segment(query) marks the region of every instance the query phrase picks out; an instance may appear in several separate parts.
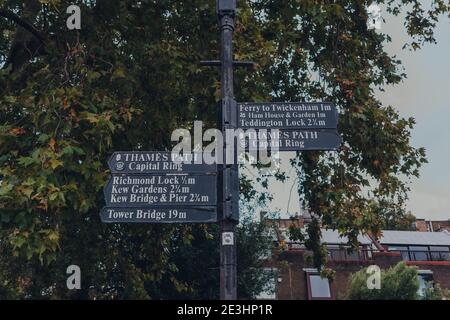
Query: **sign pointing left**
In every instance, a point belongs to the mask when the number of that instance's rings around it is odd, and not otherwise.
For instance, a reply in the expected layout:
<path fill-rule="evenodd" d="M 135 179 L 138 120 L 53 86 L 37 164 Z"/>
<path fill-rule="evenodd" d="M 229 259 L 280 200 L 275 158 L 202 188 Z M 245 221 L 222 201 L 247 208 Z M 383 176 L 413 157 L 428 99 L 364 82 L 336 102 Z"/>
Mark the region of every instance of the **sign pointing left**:
<path fill-rule="evenodd" d="M 116 207 L 150 206 L 157 205 L 180 205 L 184 206 L 195 205 L 209 205 L 211 206 L 216 204 L 216 175 L 178 175 L 174 174 L 128 175 L 113 174 L 104 188 L 105 199 L 107 206 Z"/>
<path fill-rule="evenodd" d="M 153 223 L 204 223 L 217 221 L 217 165 L 201 163 L 202 153 L 189 153 L 179 154 L 166 151 L 121 151 L 113 153 L 108 161 L 108 165 L 112 173 L 104 189 L 106 205 L 101 212 L 101 218 L 103 222 L 109 222 L 126 223 L 130 222 Z"/>
<path fill-rule="evenodd" d="M 202 160 L 200 153 L 192 153 L 180 155 L 174 153 L 163 151 L 122 151 L 113 153 L 113 154 L 108 161 L 108 165 L 112 173 L 132 173 L 136 174 L 155 173 L 217 173 L 217 167 L 215 164 L 195 163 Z"/>
<path fill-rule="evenodd" d="M 101 212 L 101 220 L 106 223 L 169 223 L 198 223 L 217 222 L 217 210 L 215 206 L 203 206 L 201 207 L 132 207 L 128 208 L 110 207 L 104 207 Z"/>

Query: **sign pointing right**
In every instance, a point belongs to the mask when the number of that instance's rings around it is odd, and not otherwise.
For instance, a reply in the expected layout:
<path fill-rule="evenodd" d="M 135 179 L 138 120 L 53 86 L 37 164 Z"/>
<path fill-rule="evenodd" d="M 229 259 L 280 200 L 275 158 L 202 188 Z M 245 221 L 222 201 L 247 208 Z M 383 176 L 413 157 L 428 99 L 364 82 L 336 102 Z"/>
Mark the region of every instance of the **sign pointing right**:
<path fill-rule="evenodd" d="M 338 115 L 335 106 L 329 102 L 280 102 L 274 103 L 270 102 L 260 103 L 238 103 L 238 124 L 241 129 L 251 129 L 264 128 L 269 129 L 273 128 L 286 129 L 306 130 L 313 129 L 337 129 Z"/>
<path fill-rule="evenodd" d="M 337 150 L 343 141 L 340 136 L 335 130 L 286 130 L 280 129 L 277 134 L 275 134 L 269 130 L 264 130 L 265 132 L 255 130 L 254 134 L 249 134 L 243 142 L 248 150 L 266 150 L 277 149 L 280 151 L 297 151 L 330 150 Z"/>

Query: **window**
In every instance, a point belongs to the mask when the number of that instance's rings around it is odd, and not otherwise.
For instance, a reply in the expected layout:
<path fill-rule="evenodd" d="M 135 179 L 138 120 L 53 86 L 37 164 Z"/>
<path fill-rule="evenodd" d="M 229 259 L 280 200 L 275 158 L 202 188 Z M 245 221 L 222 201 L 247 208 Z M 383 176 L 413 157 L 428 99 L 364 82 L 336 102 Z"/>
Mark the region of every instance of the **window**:
<path fill-rule="evenodd" d="M 409 248 L 411 256 L 411 260 L 418 261 L 425 261 L 430 260 L 429 257 L 428 247 L 424 246 L 409 246 Z"/>
<path fill-rule="evenodd" d="M 387 247 L 389 251 L 400 251 L 403 260 L 420 261 L 450 261 L 450 247 L 444 246 L 418 246 L 420 245 L 412 246 L 402 246 L 392 245 Z"/>
<path fill-rule="evenodd" d="M 329 281 L 327 278 L 322 278 L 317 271 L 313 272 L 307 272 L 308 299 L 332 299 Z"/>
<path fill-rule="evenodd" d="M 361 248 L 356 248 L 352 250 L 347 246 L 327 245 L 329 260 L 340 261 L 356 261 L 367 260 L 371 258 L 371 250 L 366 246 L 361 246 Z"/>
<path fill-rule="evenodd" d="M 327 246 L 328 250 L 328 256 L 330 260 L 335 260 L 339 261 L 342 260 L 346 260 L 344 249 L 338 246 L 334 245 L 329 245 Z"/>
<path fill-rule="evenodd" d="M 430 246 L 430 248 L 432 260 L 437 261 L 450 261 L 450 249 L 449 247 L 439 246 Z"/>
<path fill-rule="evenodd" d="M 411 259 L 409 257 L 408 246 L 389 246 L 388 249 L 388 251 L 400 251 L 402 258 L 402 260 L 407 261 Z"/>
<path fill-rule="evenodd" d="M 359 249 L 353 249 L 355 250 L 347 251 L 347 260 L 358 261 L 358 260 L 362 260 L 360 256 L 360 253 Z"/>
<path fill-rule="evenodd" d="M 420 297 L 424 297 L 425 295 L 425 290 L 431 286 L 433 286 L 433 276 L 432 271 L 428 270 L 420 270 L 418 271 L 419 285 L 419 289 L 418 293 Z"/>

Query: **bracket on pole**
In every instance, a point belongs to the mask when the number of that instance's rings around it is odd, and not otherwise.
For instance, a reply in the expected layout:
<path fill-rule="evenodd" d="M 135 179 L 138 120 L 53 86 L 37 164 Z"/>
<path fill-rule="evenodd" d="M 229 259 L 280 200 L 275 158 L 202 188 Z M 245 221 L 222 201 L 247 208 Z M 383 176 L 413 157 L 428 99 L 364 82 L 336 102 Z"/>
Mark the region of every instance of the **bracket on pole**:
<path fill-rule="evenodd" d="M 254 69 L 256 65 L 256 63 L 252 61 L 233 61 L 233 66 L 236 67 L 242 67 Z M 213 67 L 220 67 L 221 65 L 221 61 L 219 60 L 203 60 L 198 63 L 202 66 Z"/>

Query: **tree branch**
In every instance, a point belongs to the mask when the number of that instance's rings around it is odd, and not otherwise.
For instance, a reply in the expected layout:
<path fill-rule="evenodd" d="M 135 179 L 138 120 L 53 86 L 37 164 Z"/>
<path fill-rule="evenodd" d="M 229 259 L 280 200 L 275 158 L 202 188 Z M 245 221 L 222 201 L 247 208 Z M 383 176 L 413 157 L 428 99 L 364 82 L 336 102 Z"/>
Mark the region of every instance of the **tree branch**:
<path fill-rule="evenodd" d="M 20 17 L 14 13 L 13 12 L 2 9 L 0 9 L 0 16 L 1 16 L 8 19 L 13 21 L 20 26 L 26 30 L 34 35 L 39 41 L 43 43 L 45 39 L 44 37 L 38 29 L 33 25 Z"/>

